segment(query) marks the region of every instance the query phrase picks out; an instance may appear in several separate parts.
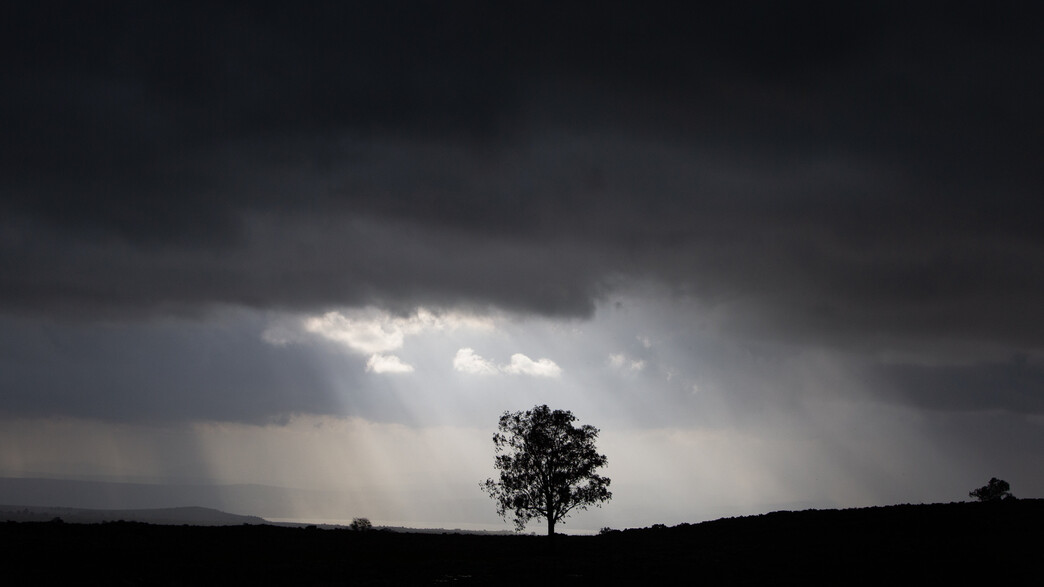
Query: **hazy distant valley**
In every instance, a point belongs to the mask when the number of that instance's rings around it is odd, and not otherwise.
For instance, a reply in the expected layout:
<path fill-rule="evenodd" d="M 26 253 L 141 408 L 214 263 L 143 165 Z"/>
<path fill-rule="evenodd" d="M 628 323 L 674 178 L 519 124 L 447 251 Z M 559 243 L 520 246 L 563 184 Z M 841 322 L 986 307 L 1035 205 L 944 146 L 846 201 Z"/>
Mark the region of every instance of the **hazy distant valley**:
<path fill-rule="evenodd" d="M 0 477 L 0 505 L 46 507 L 56 506 L 96 510 L 143 510 L 192 507 L 207 508 L 244 516 L 259 516 L 267 520 L 324 520 L 349 522 L 353 517 L 368 517 L 375 520 L 410 520 L 409 525 L 429 527 L 456 527 L 452 520 L 466 519 L 460 512 L 477 501 L 491 512 L 487 499 L 478 492 L 459 500 L 436 504 L 414 503 L 410 512 L 395 512 L 375 505 L 364 510 L 350 507 L 352 503 L 374 502 L 366 496 L 339 491 L 298 489 L 252 484 L 235 484 L 231 485 L 130 483 L 93 480 Z"/>

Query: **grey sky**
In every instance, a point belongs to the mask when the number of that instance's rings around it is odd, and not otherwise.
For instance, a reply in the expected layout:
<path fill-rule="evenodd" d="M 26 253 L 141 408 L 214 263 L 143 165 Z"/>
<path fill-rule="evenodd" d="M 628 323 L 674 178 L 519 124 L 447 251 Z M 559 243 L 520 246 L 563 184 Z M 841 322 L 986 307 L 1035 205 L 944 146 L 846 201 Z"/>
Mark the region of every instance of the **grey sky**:
<path fill-rule="evenodd" d="M 0 410 L 7 428 L 0 475 L 100 475 L 122 467 L 129 476 L 330 487 L 321 473 L 219 474 L 187 439 L 197 426 L 229 426 L 231 436 L 196 442 L 266 467 L 239 436 L 289 434 L 313 419 L 352 422 L 403 451 L 441 425 L 485 441 L 500 412 L 547 402 L 613 433 L 672 451 L 737 440 L 734 479 L 774 476 L 735 508 L 753 510 L 771 503 L 863 504 L 883 500 L 953 500 L 992 475 L 1039 493 L 1044 375 L 1044 241 L 1041 230 L 1043 61 L 1039 16 L 1024 4 L 881 3 L 859 8 L 826 3 L 730 3 L 729 7 L 676 9 L 603 3 L 529 3 L 514 10 L 482 3 L 390 3 L 347 7 L 327 2 L 296 9 L 218 3 L 91 6 L 54 2 L 4 8 L 0 151 Z M 84 465 L 85 456 L 61 458 L 16 432 L 57 425 L 69 445 L 110 434 L 132 444 L 160 430 L 180 430 L 165 450 L 193 474 L 152 470 L 147 454 Z M 708 482 L 690 467 L 728 467 L 723 455 L 664 472 L 663 487 Z M 792 472 L 767 468 L 773 445 L 793 447 Z M 469 487 L 481 471 L 455 469 L 446 456 L 447 486 Z M 681 521 L 699 506 L 677 492 L 683 507 L 657 513 Z M 803 474 L 832 479 L 819 496 Z M 405 467 L 386 478 L 391 485 L 411 476 Z M 387 440 L 403 425 L 413 440 Z"/>

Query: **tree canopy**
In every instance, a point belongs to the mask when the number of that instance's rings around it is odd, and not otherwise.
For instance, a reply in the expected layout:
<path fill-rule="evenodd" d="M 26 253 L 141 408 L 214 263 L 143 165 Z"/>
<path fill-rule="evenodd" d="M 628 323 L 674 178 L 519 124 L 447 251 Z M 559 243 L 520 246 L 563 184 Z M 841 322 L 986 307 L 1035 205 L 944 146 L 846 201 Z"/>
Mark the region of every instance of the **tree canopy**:
<path fill-rule="evenodd" d="M 613 496 L 608 489 L 611 480 L 596 473 L 597 469 L 607 465 L 607 458 L 596 451 L 595 443 L 599 430 L 591 425 L 575 426 L 576 417 L 569 411 L 551 409 L 546 405 L 539 405 L 530 410 L 504 413 L 499 420 L 499 431 L 493 437 L 495 449 L 495 468 L 500 471 L 498 480 L 488 479 L 481 485 L 496 503 L 498 514 L 505 518 L 512 517 L 517 530 L 521 531 L 530 520 L 540 518 L 547 519 L 548 536 L 553 536 L 556 523 L 563 520 L 572 511 L 585 510 L 592 505 L 599 506 Z"/>
<path fill-rule="evenodd" d="M 1009 483 L 1003 480 L 995 478 L 991 478 L 987 485 L 974 490 L 969 493 L 969 496 L 977 499 L 982 502 L 997 501 L 1012 496 Z"/>
<path fill-rule="evenodd" d="M 363 532 L 371 530 L 373 527 L 371 521 L 367 518 L 362 518 L 358 517 L 354 518 L 349 527 L 350 530 Z"/>

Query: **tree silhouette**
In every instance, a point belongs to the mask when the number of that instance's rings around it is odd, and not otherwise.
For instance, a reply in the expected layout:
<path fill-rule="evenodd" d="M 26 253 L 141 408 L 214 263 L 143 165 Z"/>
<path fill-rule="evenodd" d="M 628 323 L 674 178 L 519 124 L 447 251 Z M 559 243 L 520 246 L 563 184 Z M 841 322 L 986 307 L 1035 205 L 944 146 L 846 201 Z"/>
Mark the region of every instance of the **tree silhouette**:
<path fill-rule="evenodd" d="M 349 529 L 355 531 L 363 532 L 371 530 L 373 526 L 371 522 L 368 518 L 354 518 L 350 525 L 349 524 Z"/>
<path fill-rule="evenodd" d="M 574 426 L 575 417 L 570 411 L 552 410 L 545 404 L 524 412 L 504 412 L 499 421 L 499 431 L 493 437 L 496 454 L 494 467 L 500 471 L 499 480 L 488 479 L 481 485 L 496 503 L 498 514 L 506 519 L 511 514 L 517 531 L 521 531 L 529 520 L 539 518 L 547 519 L 548 536 L 554 536 L 555 525 L 574 510 L 586 510 L 589 505 L 599 506 L 613 496 L 608 489 L 610 479 L 596 474 L 595 470 L 608 464 L 606 457 L 597 453 L 595 443 L 599 430 L 590 425 Z"/>
<path fill-rule="evenodd" d="M 995 478 L 991 478 L 987 485 L 974 490 L 969 493 L 969 496 L 977 499 L 981 502 L 997 501 L 1011 496 L 1009 482 Z"/>

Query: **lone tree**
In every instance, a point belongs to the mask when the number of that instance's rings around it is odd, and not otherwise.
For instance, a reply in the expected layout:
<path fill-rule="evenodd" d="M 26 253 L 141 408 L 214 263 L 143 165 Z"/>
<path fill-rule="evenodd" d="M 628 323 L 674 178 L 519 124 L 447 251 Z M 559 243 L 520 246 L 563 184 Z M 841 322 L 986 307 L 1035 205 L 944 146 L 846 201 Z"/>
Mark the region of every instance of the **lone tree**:
<path fill-rule="evenodd" d="M 353 519 L 353 520 L 349 526 L 349 529 L 354 531 L 363 532 L 371 530 L 373 527 L 371 521 L 367 518 L 357 518 L 359 517 Z"/>
<path fill-rule="evenodd" d="M 488 479 L 481 485 L 496 503 L 498 514 L 506 519 L 511 514 L 517 530 L 521 531 L 530 519 L 543 518 L 547 520 L 548 536 L 553 537 L 556 523 L 564 519 L 572 510 L 586 510 L 589 505 L 599 506 L 613 496 L 608 489 L 610 479 L 596 474 L 595 470 L 607 464 L 607 458 L 596 451 L 595 442 L 599 430 L 591 425 L 574 426 L 575 417 L 570 411 L 552 410 L 545 404 L 524 412 L 504 412 L 499 421 L 499 432 L 492 436 L 496 454 L 494 467 L 500 471 L 499 480 Z"/>
<path fill-rule="evenodd" d="M 991 478 L 987 485 L 974 490 L 969 493 L 969 496 L 977 499 L 981 502 L 988 502 L 1001 500 L 1013 496 L 1010 492 L 1010 486 L 1008 482 L 995 478 Z"/>

